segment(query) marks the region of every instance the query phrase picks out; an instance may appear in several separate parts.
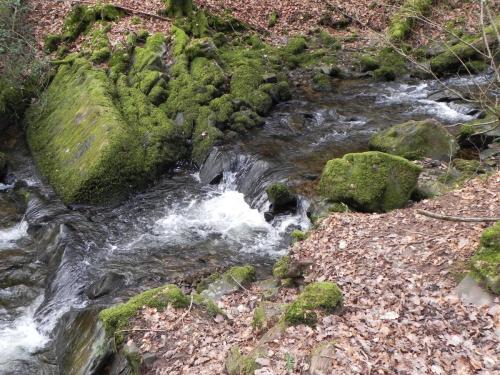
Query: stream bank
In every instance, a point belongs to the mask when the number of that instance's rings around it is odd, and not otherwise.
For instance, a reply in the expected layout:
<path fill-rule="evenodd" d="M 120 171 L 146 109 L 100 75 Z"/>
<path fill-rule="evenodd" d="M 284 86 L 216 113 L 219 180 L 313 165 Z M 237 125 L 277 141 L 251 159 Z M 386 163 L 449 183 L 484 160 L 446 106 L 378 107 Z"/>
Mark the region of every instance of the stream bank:
<path fill-rule="evenodd" d="M 10 346 L 2 348 L 1 370 L 10 374 L 99 373 L 104 365 L 108 373 L 117 373 L 128 367 L 135 350 L 110 362 L 108 342 L 97 320 L 98 312 L 148 289 L 173 282 L 188 294 L 201 277 L 237 264 L 254 264 L 259 279 L 268 276 L 276 259 L 287 252 L 292 231 L 309 229 L 308 210 L 315 197 L 315 183 L 327 161 L 352 151 L 366 151 L 370 137 L 391 125 L 433 117 L 448 125 L 481 117 L 482 113 L 459 98 L 440 95 L 438 82 L 407 77 L 402 81 L 380 83 L 367 78 L 371 73 L 347 74 L 353 79 L 337 79 L 343 72 L 330 63 L 340 45 L 323 33 L 314 33 L 311 38 L 295 37 L 285 46 L 269 47 L 252 34 L 237 37 L 233 45 L 211 33 L 212 42 L 191 24 L 171 29 L 166 35 L 133 33 L 122 49 L 108 46 L 109 23 L 117 16 L 115 8 L 97 7 L 98 11 L 87 14 L 94 24 L 85 34 L 64 34 L 62 47 L 83 47 L 75 56 L 62 48 L 56 65 L 62 65 L 47 94 L 50 104 L 40 100 L 29 112 L 28 140 L 40 169 L 53 185 L 40 176 L 21 136 L 7 139 L 9 169 L 0 193 L 10 213 L 0 229 L 1 264 L 6 276 L 2 286 L 0 338 Z M 266 188 L 279 180 L 298 191 L 298 207 L 265 220 L 269 205 Z M 99 192 L 107 186 L 95 176 L 111 177 L 110 171 L 119 175 L 109 192 L 115 205 L 95 206 L 78 204 L 100 198 Z M 75 135 L 63 125 L 76 125 L 91 132 L 98 111 L 113 129 L 101 126 L 95 135 L 84 131 Z M 487 75 L 446 82 L 465 91 L 470 83 L 490 81 Z M 56 163 L 67 165 L 90 173 L 78 182 L 72 173 L 65 175 Z M 447 176 L 450 169 L 445 162 L 426 169 Z M 282 74 L 283 63 L 289 68 L 310 68 L 295 71 L 296 81 Z M 120 143 L 124 142 L 135 157 L 125 158 Z M 114 147 L 106 149 L 105 133 Z M 63 31 L 71 33 L 73 24 L 66 24 Z M 88 152 L 94 145 L 103 153 Z M 76 23 L 77 31 L 90 25 Z M 179 311 L 168 310 L 173 320 Z M 286 363 L 296 361 L 288 354 Z"/>

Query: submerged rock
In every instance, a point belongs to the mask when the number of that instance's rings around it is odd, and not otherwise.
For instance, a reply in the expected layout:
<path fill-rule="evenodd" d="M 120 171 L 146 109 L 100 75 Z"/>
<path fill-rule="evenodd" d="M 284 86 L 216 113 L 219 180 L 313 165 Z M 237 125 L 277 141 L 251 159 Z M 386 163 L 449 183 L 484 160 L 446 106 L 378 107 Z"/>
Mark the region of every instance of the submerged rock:
<path fill-rule="evenodd" d="M 370 148 L 374 150 L 380 151 L 400 156 L 410 160 L 425 158 L 429 158 L 439 160 L 448 160 L 452 158 L 458 150 L 458 146 L 454 137 L 449 133 L 445 127 L 436 120 L 429 119 L 421 121 L 411 121 L 401 124 L 393 126 L 375 135 L 370 141 Z"/>
<path fill-rule="evenodd" d="M 421 168 L 413 163 L 401 157 L 374 151 L 368 152 L 347 154 L 342 158 L 330 160 L 325 167 L 318 187 L 322 195 L 334 202 L 343 202 L 354 208 L 364 211 L 387 211 L 404 206 L 410 198 L 411 194 L 416 187 Z"/>
<path fill-rule="evenodd" d="M 472 257 L 471 261 L 472 275 L 486 286 L 491 291 L 496 294 L 500 294 L 500 221 L 489 228 L 485 230 L 481 236 L 480 243 L 480 247 L 477 253 Z"/>

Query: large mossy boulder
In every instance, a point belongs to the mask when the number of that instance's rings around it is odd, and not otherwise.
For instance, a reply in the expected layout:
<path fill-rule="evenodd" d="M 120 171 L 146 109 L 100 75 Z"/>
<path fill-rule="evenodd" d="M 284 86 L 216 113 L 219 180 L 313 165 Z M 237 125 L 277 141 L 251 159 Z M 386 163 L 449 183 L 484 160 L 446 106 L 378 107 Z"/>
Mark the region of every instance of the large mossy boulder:
<path fill-rule="evenodd" d="M 442 124 L 435 120 L 431 119 L 420 121 L 411 121 L 401 124 L 393 126 L 375 135 L 370 141 L 370 149 L 384 152 L 400 156 L 410 160 L 425 158 L 429 158 L 437 160 L 449 160 L 454 157 L 458 149 L 457 143 L 455 139 Z"/>
<path fill-rule="evenodd" d="M 493 56 L 498 56 L 499 43 L 495 29 L 500 28 L 500 16 L 497 16 L 494 22 L 496 24 L 488 26 L 484 30 L 484 35 L 480 33 L 476 35 L 463 38 L 459 43 L 447 48 L 441 53 L 434 57 L 430 61 L 430 67 L 436 75 L 440 75 L 455 74 L 460 72 L 469 73 L 477 73 L 478 62 L 481 63 L 488 50 L 492 51 Z"/>
<path fill-rule="evenodd" d="M 480 247 L 477 253 L 472 257 L 471 262 L 472 275 L 486 286 L 491 291 L 496 294 L 500 294 L 500 221 L 489 228 L 485 230 L 481 236 L 480 243 Z"/>
<path fill-rule="evenodd" d="M 375 151 L 370 152 L 346 154 L 343 158 L 334 159 L 327 162 L 322 174 L 319 186 L 320 193 L 333 202 L 342 202 L 361 211 L 379 211 L 383 212 L 402 207 L 406 204 L 417 184 L 418 177 L 422 168 L 401 157 Z"/>
<path fill-rule="evenodd" d="M 74 62 L 60 67 L 54 79 L 40 100 L 27 111 L 27 137 L 30 148 L 38 166 L 65 203 L 83 202 L 100 203 L 124 198 L 132 189 L 143 186 L 167 166 L 172 164 L 178 159 L 181 146 L 174 135 L 174 125 L 162 111 L 152 105 L 143 93 L 126 85 L 123 78 L 118 80 L 116 87 L 103 70 L 95 69 L 86 59 L 76 59 Z"/>

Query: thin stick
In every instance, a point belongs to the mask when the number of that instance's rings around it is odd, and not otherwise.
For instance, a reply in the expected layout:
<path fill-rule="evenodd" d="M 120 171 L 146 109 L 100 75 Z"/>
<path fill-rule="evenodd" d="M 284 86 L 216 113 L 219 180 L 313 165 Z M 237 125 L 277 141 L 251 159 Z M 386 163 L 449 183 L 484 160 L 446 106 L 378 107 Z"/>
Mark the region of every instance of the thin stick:
<path fill-rule="evenodd" d="M 500 221 L 500 217 L 462 217 L 445 215 L 439 214 L 424 210 L 419 209 L 415 212 L 422 215 L 433 218 L 447 221 L 466 222 L 495 222 Z"/>
<path fill-rule="evenodd" d="M 240 287 L 244 290 L 248 292 L 248 289 L 247 289 L 239 282 L 230 274 L 229 274 L 232 280 Z"/>

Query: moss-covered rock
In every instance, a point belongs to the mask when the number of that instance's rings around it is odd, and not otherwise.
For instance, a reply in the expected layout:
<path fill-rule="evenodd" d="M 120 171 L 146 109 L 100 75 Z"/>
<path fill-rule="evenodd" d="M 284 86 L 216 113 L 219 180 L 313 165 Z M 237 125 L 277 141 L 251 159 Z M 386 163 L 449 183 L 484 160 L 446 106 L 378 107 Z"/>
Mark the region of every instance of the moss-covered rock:
<path fill-rule="evenodd" d="M 178 17 L 185 17 L 190 16 L 193 12 L 193 5 L 192 0 L 165 0 L 166 10 L 167 14 L 171 16 Z"/>
<path fill-rule="evenodd" d="M 480 173 L 484 172 L 484 170 L 481 166 L 481 164 L 479 160 L 469 160 L 457 158 L 452 161 L 452 166 L 459 171 L 464 173 L 471 174 Z"/>
<path fill-rule="evenodd" d="M 195 293 L 193 297 L 193 303 L 198 306 L 202 307 L 208 314 L 208 315 L 212 317 L 216 317 L 218 315 L 225 316 L 225 312 L 211 299 L 204 295 L 197 293 Z"/>
<path fill-rule="evenodd" d="M 77 59 L 74 63 L 61 66 L 54 79 L 41 100 L 30 108 L 27 114 L 27 134 L 29 145 L 39 168 L 66 203 L 83 202 L 93 202 L 100 203 L 110 200 L 122 199 L 134 188 L 141 187 L 151 180 L 166 166 L 176 162 L 180 154 L 179 145 L 172 122 L 162 113 L 153 107 L 140 91 L 128 87 L 123 78 L 117 87 L 120 99 L 117 107 L 115 87 L 104 71 L 93 68 L 87 60 Z"/>
<path fill-rule="evenodd" d="M 266 190 L 267 196 L 272 206 L 273 212 L 280 212 L 289 208 L 297 206 L 297 198 L 289 186 L 284 183 L 279 182 L 271 184 Z"/>
<path fill-rule="evenodd" d="M 332 313 L 342 302 L 342 295 L 341 291 L 335 283 L 329 282 L 316 282 L 306 286 L 302 292 L 292 304 L 285 310 L 284 321 L 290 325 L 296 325 L 300 324 L 313 325 L 316 323 L 317 317 L 315 311 L 320 309 L 328 313 Z"/>
<path fill-rule="evenodd" d="M 424 15 L 430 10 L 433 2 L 432 0 L 406 0 L 400 9 L 391 19 L 388 32 L 389 38 L 393 41 L 401 41 L 407 38 L 409 35 L 417 17 Z"/>
<path fill-rule="evenodd" d="M 273 267 L 273 276 L 278 279 L 288 278 L 287 277 L 291 261 L 291 258 L 288 256 L 283 256 L 277 261 Z"/>
<path fill-rule="evenodd" d="M 362 55 L 360 59 L 360 68 L 362 72 L 366 72 L 375 70 L 379 68 L 380 67 L 380 63 L 377 58 L 371 55 Z"/>
<path fill-rule="evenodd" d="M 23 110 L 25 106 L 23 100 L 23 92 L 20 86 L 6 81 L 0 78 L 0 131 L 5 126 L 12 122 L 14 122 L 21 117 Z"/>
<path fill-rule="evenodd" d="M 487 49 L 487 45 L 494 55 L 499 48 L 498 41 L 493 24 L 485 28 L 486 44 L 482 34 L 478 34 L 449 47 L 443 52 L 434 57 L 430 61 L 430 66 L 433 72 L 438 75 L 456 74 L 462 71 L 466 71 L 464 64 L 473 69 L 476 63 L 471 63 L 482 59 L 484 53 Z M 500 16 L 495 19 L 496 29 L 500 28 Z"/>
<path fill-rule="evenodd" d="M 472 275 L 486 286 L 491 291 L 496 294 L 500 294 L 500 222 L 496 222 L 494 225 L 485 230 L 481 236 L 479 251 L 471 258 L 471 263 Z"/>
<path fill-rule="evenodd" d="M 249 265 L 244 266 L 236 266 L 231 268 L 222 274 L 223 275 L 215 274 L 208 278 L 200 284 L 199 289 L 201 295 L 212 300 L 219 300 L 222 296 L 236 291 L 255 280 L 256 273 L 254 267 Z"/>
<path fill-rule="evenodd" d="M 265 330 L 270 328 L 279 322 L 280 317 L 286 308 L 285 304 L 267 301 L 261 301 L 254 311 L 252 322 L 252 326 L 256 331 L 261 332 Z"/>
<path fill-rule="evenodd" d="M 294 230 L 291 234 L 291 236 L 294 242 L 299 242 L 303 241 L 307 238 L 307 234 L 304 232 L 300 230 Z"/>
<path fill-rule="evenodd" d="M 254 373 L 259 367 L 256 361 L 256 357 L 251 355 L 243 355 L 239 347 L 235 345 L 229 352 L 226 358 L 225 363 L 225 368 L 228 375 L 253 375 Z"/>
<path fill-rule="evenodd" d="M 375 135 L 370 141 L 370 148 L 376 150 L 400 156 L 410 160 L 425 158 L 430 158 L 438 160 L 449 160 L 454 157 L 458 149 L 457 143 L 455 139 L 447 130 L 444 126 L 435 120 L 430 119 L 421 121 L 411 121 L 401 124 L 393 126 Z"/>
<path fill-rule="evenodd" d="M 251 282 L 255 280 L 256 275 L 255 268 L 249 264 L 244 266 L 239 266 L 231 267 L 230 269 L 223 273 L 222 278 L 228 282 L 232 283 L 236 283 L 239 285 L 247 285 Z"/>
<path fill-rule="evenodd" d="M 420 167 L 401 157 L 375 151 L 370 152 L 347 154 L 343 158 L 330 160 L 326 165 L 322 174 L 319 186 L 320 193 L 333 202 L 343 202 L 354 208 L 364 211 L 387 211 L 404 206 L 407 202 L 416 186 L 418 177 L 421 171 Z"/>
<path fill-rule="evenodd" d="M 126 302 L 100 311 L 99 317 L 103 323 L 108 336 L 114 336 L 115 332 L 126 327 L 129 321 L 144 305 L 152 308 L 163 309 L 170 304 L 174 307 L 179 308 L 183 308 L 189 306 L 189 299 L 176 285 L 168 285 L 149 290 L 135 296 Z"/>

